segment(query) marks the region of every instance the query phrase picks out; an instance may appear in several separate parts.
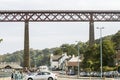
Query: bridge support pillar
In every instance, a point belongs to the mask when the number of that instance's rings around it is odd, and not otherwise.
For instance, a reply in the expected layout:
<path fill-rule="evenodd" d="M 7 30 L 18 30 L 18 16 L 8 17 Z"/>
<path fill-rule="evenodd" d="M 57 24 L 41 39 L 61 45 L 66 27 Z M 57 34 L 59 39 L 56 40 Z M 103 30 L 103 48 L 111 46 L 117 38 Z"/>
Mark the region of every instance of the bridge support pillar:
<path fill-rule="evenodd" d="M 93 15 L 91 13 L 90 17 L 89 28 L 89 46 L 93 46 L 95 42 L 94 37 L 94 24 Z"/>
<path fill-rule="evenodd" d="M 25 22 L 25 26 L 24 39 L 24 63 L 23 66 L 24 64 L 24 69 L 28 69 L 30 67 L 30 63 L 29 52 L 29 21 L 26 20 Z"/>

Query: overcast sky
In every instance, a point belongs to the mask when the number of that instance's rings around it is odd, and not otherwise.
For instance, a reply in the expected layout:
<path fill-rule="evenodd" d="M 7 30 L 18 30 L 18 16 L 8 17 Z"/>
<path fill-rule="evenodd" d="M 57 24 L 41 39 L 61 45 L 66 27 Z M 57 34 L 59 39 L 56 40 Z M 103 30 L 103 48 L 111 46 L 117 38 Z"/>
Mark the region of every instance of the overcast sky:
<path fill-rule="evenodd" d="M 67 43 L 72 44 L 76 42 L 74 41 L 84 41 L 82 42 L 88 41 L 89 37 L 89 23 L 87 22 L 74 23 L 74 22 L 67 23 L 59 22 L 61 23 L 55 22 L 47 23 L 43 22 L 39 23 L 35 22 L 31 23 L 30 24 L 30 48 L 39 49 L 50 48 L 54 47 L 58 47 L 62 44 Z M 0 0 L 0 10 L 120 10 L 120 0 Z M 3 38 L 3 42 L 1 43 L 0 44 L 0 54 L 9 53 L 11 53 L 18 50 L 22 50 L 24 47 L 24 23 L 20 22 L 21 23 L 6 22 L 8 23 L 2 22 L 0 24 L 0 38 Z M 105 28 L 103 31 L 103 36 L 114 34 L 119 30 L 120 30 L 120 23 L 118 22 L 112 22 L 114 23 L 108 22 L 97 22 L 99 23 L 95 23 L 95 38 L 99 38 L 99 30 L 96 29 L 96 27 L 103 27 Z"/>

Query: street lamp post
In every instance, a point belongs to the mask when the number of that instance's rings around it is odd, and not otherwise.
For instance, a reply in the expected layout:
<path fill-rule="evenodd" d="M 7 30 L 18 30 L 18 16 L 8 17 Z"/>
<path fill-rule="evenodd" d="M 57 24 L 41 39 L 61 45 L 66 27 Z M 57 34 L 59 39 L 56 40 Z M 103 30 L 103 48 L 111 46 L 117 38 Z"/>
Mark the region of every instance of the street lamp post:
<path fill-rule="evenodd" d="M 100 65 L 101 75 L 101 80 L 102 78 L 102 74 L 103 72 L 102 67 L 103 69 L 102 60 L 102 29 L 104 29 L 104 27 L 98 27 L 96 28 L 100 30 Z"/>

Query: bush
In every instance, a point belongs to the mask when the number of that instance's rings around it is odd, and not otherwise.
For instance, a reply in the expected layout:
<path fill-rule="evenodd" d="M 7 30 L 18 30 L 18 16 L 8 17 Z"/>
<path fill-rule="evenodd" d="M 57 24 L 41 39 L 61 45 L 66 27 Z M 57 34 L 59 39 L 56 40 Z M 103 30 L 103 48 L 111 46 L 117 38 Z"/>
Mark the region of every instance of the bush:
<path fill-rule="evenodd" d="M 115 67 L 113 67 L 105 66 L 103 67 L 103 71 L 113 71 L 117 68 Z"/>

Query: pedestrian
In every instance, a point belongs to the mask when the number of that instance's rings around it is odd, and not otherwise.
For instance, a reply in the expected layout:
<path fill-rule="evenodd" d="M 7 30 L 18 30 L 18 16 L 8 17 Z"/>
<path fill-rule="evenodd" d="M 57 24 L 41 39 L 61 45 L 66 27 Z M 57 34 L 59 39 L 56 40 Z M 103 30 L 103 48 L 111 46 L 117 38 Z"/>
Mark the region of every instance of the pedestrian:
<path fill-rule="evenodd" d="M 19 80 L 23 80 L 23 72 L 21 70 L 19 73 Z"/>
<path fill-rule="evenodd" d="M 14 80 L 14 73 L 12 72 L 11 76 L 11 80 Z"/>
<path fill-rule="evenodd" d="M 15 80 L 15 71 L 13 71 L 11 75 L 11 80 Z"/>
<path fill-rule="evenodd" d="M 18 77 L 19 74 L 18 71 L 15 71 L 15 80 L 19 80 Z"/>

